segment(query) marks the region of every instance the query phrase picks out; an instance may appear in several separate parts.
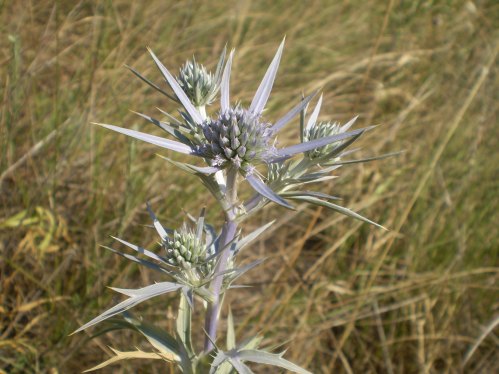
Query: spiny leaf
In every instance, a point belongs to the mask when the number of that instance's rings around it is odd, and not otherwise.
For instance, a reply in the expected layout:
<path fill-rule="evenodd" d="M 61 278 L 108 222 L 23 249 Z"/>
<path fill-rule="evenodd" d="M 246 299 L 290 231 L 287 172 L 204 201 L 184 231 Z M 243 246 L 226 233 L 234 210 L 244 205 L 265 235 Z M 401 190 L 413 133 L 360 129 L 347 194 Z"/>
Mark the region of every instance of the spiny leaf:
<path fill-rule="evenodd" d="M 193 155 L 197 155 L 196 151 L 188 145 L 175 141 L 152 135 L 133 130 L 127 129 L 112 125 L 106 124 L 96 123 L 92 123 L 100 126 L 117 132 L 131 137 L 137 139 L 147 142 L 154 145 L 181 153 L 186 154 Z"/>
<path fill-rule="evenodd" d="M 130 243 L 126 241 L 113 236 L 110 236 L 114 239 L 134 250 L 152 259 L 159 261 L 163 263 L 167 263 L 167 262 L 166 258 L 159 256 L 152 252 L 146 249 L 136 245 Z"/>
<path fill-rule="evenodd" d="M 150 216 L 153 221 L 153 224 L 156 230 L 160 237 L 163 241 L 167 240 L 168 236 L 168 234 L 166 230 L 159 221 L 157 217 L 153 211 L 149 203 L 147 201 L 146 206 L 147 210 Z"/>
<path fill-rule="evenodd" d="M 192 325 L 191 327 L 192 310 L 187 298 L 184 294 L 181 294 L 176 322 L 176 327 L 177 333 L 189 355 L 191 355 L 194 353 L 192 345 L 191 335 Z"/>
<path fill-rule="evenodd" d="M 307 131 L 311 129 L 316 123 L 320 110 L 322 103 L 322 97 L 323 99 L 322 93 L 314 109 L 307 123 L 306 128 Z"/>
<path fill-rule="evenodd" d="M 125 321 L 133 328 L 145 336 L 147 340 L 151 343 L 151 345 L 163 354 L 172 355 L 177 362 L 179 359 L 179 347 L 178 343 L 175 338 L 165 331 L 153 325 L 143 321 L 135 318 L 129 313 L 125 311 L 124 315 Z"/>
<path fill-rule="evenodd" d="M 254 175 L 246 175 L 246 179 L 254 190 L 263 196 L 272 201 L 289 209 L 294 209 L 292 205 L 287 202 L 277 194 L 261 180 L 258 176 Z"/>
<path fill-rule="evenodd" d="M 121 302 L 90 321 L 72 333 L 74 334 L 98 323 L 106 319 L 121 313 L 135 306 L 148 299 L 167 293 L 175 291 L 183 287 L 183 285 L 170 282 L 163 282 L 135 290 L 128 289 L 112 288 L 113 290 L 131 296 L 126 300 Z"/>
<path fill-rule="evenodd" d="M 283 39 L 263 79 L 254 97 L 250 106 L 250 111 L 257 115 L 261 114 L 267 102 L 269 96 L 272 89 L 280 61 L 284 45 L 285 39 Z"/>
<path fill-rule="evenodd" d="M 109 348 L 114 352 L 115 356 L 96 366 L 90 369 L 85 370 L 84 372 L 94 371 L 123 360 L 134 359 L 160 359 L 165 360 L 170 362 L 175 360 L 173 355 L 169 356 L 162 354 L 151 352 L 146 352 L 138 350 L 136 351 L 129 351 L 125 352 L 119 351 L 110 347 Z"/>
<path fill-rule="evenodd" d="M 275 220 L 272 221 L 260 227 L 241 239 L 237 241 L 236 245 L 235 250 L 236 253 L 243 249 L 243 248 L 255 239 L 270 227 L 275 221 Z"/>
<path fill-rule="evenodd" d="M 329 136 L 322 138 L 317 139 L 280 149 L 277 152 L 277 156 L 271 162 L 277 162 L 285 160 L 297 154 L 316 149 L 338 141 L 343 140 L 356 135 L 373 128 L 374 127 L 369 127 L 365 128 L 359 129 L 344 133 Z"/>
<path fill-rule="evenodd" d="M 221 83 L 221 110 L 224 112 L 228 110 L 230 106 L 229 84 L 233 57 L 234 51 L 231 51 L 230 55 L 224 70 Z"/>
<path fill-rule="evenodd" d="M 235 348 L 236 346 L 236 342 L 234 324 L 233 316 L 230 308 L 229 306 L 229 311 L 227 321 L 227 349 L 231 350 Z"/>
<path fill-rule="evenodd" d="M 317 93 L 317 91 L 315 91 L 315 92 L 305 98 L 297 105 L 276 122 L 272 127 L 271 130 L 275 133 L 277 132 L 288 123 L 299 113 L 307 106 L 310 101 Z"/>
<path fill-rule="evenodd" d="M 138 71 L 131 67 L 127 65 L 124 66 L 128 69 L 135 75 L 140 79 L 152 87 L 166 96 L 172 100 L 176 102 L 178 101 L 177 99 L 168 93 L 152 82 L 140 74 Z"/>
<path fill-rule="evenodd" d="M 123 253 L 112 248 L 107 246 L 100 246 L 114 253 L 127 259 L 154 270 L 167 274 L 171 276 L 174 276 L 174 274 L 166 269 L 155 263 L 133 256 L 129 254 Z"/>
<path fill-rule="evenodd" d="M 296 373 L 303 374 L 312 374 L 312 373 L 296 365 L 289 361 L 282 358 L 282 354 L 273 354 L 265 351 L 259 350 L 241 350 L 243 351 L 238 351 L 236 357 L 243 361 L 248 361 L 256 363 L 271 365 L 280 367 Z"/>
<path fill-rule="evenodd" d="M 376 226 L 385 230 L 387 230 L 386 228 L 378 224 L 347 208 L 313 197 L 305 196 L 290 196 L 289 199 L 292 199 L 304 201 L 313 204 L 326 207 L 336 211 L 340 213 L 362 221 Z"/>
<path fill-rule="evenodd" d="M 153 50 L 149 49 L 148 50 L 157 66 L 168 83 L 188 113 L 191 117 L 197 124 L 201 124 L 203 122 L 203 118 L 199 112 L 193 105 L 174 77 L 171 74 L 152 51 Z"/>
<path fill-rule="evenodd" d="M 171 125 L 158 120 L 150 116 L 137 112 L 131 111 L 134 113 L 138 115 L 148 121 L 154 124 L 169 134 L 175 137 L 183 143 L 191 147 L 192 145 L 191 141 L 183 134 L 176 128 L 171 126 Z"/>
<path fill-rule="evenodd" d="M 234 368 L 235 368 L 238 373 L 239 374 L 254 374 L 254 372 L 246 365 L 240 360 L 236 358 L 230 358 L 229 361 Z"/>

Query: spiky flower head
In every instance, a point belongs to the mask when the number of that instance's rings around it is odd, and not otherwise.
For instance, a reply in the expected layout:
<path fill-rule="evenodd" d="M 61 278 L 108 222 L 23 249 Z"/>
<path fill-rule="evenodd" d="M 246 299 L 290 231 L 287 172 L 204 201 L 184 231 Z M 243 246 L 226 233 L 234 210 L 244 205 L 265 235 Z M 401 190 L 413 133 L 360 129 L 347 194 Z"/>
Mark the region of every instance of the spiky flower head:
<path fill-rule="evenodd" d="M 163 244 L 169 264 L 180 267 L 186 270 L 196 267 L 204 263 L 206 255 L 206 248 L 204 244 L 194 231 L 190 230 L 185 224 L 180 230 L 175 230 L 172 237 L 167 237 Z"/>
<path fill-rule="evenodd" d="M 204 106 L 199 107 L 200 102 L 194 97 L 192 89 L 196 86 L 201 93 L 201 88 L 192 82 L 202 82 L 197 78 L 182 88 L 178 81 L 159 60 L 154 53 L 150 51 L 155 63 L 185 110 L 182 114 L 185 124 L 177 120 L 174 124 L 163 123 L 147 116 L 142 116 L 160 127 L 177 140 L 172 140 L 111 125 L 100 124 L 104 127 L 177 152 L 202 158 L 211 166 L 203 167 L 184 164 L 183 168 L 195 173 L 207 175 L 215 174 L 216 182 L 204 179 L 205 183 L 219 200 L 223 200 L 225 184 L 219 171 L 233 166 L 259 195 L 286 207 L 293 207 L 270 188 L 256 172 L 256 164 L 263 163 L 269 165 L 285 161 L 299 154 L 312 151 L 343 140 L 360 136 L 366 129 L 362 129 L 346 132 L 348 125 L 342 126 L 338 134 L 321 137 L 282 148 L 276 149 L 274 139 L 275 135 L 307 106 L 316 93 L 311 94 L 303 99 L 282 117 L 271 124 L 262 121 L 261 117 L 270 95 L 276 76 L 284 45 L 283 40 L 265 74 L 248 109 L 230 106 L 229 84 L 233 57 L 233 50 L 224 66 L 225 51 L 220 59 L 213 80 L 220 83 L 220 113 L 215 119 L 207 118 Z M 315 125 L 321 104 L 321 98 L 308 122 L 307 128 Z M 200 70 L 194 64 L 185 66 L 185 76 L 194 77 L 194 67 L 198 76 Z"/>
<path fill-rule="evenodd" d="M 304 135 L 304 141 L 309 141 L 326 137 L 334 135 L 341 133 L 341 129 L 340 125 L 336 122 L 320 122 L 305 130 Z M 328 144 L 322 147 L 318 148 L 305 152 L 305 155 L 310 159 L 315 159 L 320 157 L 325 156 L 337 146 L 341 141 Z"/>
<path fill-rule="evenodd" d="M 203 146 L 201 150 L 206 158 L 211 159 L 212 165 L 222 168 L 231 165 L 246 171 L 252 163 L 258 163 L 264 161 L 270 156 L 275 153 L 275 148 L 271 143 L 271 138 L 272 132 L 270 123 L 260 122 L 260 117 L 247 110 L 237 107 L 222 111 L 216 119 L 208 119 L 203 124 L 203 132 L 207 143 Z"/>
<path fill-rule="evenodd" d="M 182 89 L 194 105 L 198 107 L 209 105 L 213 102 L 220 88 L 220 81 L 202 65 L 198 63 L 193 59 L 188 61 L 181 67 L 179 75 L 176 79 Z"/>

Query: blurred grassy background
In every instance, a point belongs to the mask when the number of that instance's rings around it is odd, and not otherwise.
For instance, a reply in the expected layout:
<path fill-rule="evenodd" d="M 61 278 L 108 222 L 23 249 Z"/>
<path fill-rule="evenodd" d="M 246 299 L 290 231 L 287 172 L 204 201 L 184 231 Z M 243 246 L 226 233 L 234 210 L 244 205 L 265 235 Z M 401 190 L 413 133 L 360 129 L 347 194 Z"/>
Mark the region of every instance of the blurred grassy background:
<path fill-rule="evenodd" d="M 403 155 L 383 161 L 341 168 L 338 178 L 323 190 L 344 197 L 344 203 L 392 230 L 386 232 L 321 209 L 302 206 L 296 214 L 273 208 L 252 219 L 250 227 L 280 216 L 279 225 L 246 256 L 271 256 L 264 266 L 244 279 L 254 289 L 230 294 L 240 339 L 261 331 L 270 345 L 289 340 L 288 358 L 318 373 L 396 373 L 493 372 L 497 370 L 498 182 L 498 86 L 497 63 L 499 5 L 494 1 L 241 1 L 28 1 L 1 1 L 0 80 L 2 89 L 0 123 L 0 373 L 77 373 L 108 357 L 110 344 L 121 350 L 144 345 L 139 336 L 117 332 L 91 340 L 83 333 L 68 338 L 69 333 L 116 301 L 106 285 L 134 287 L 154 281 L 153 275 L 100 248 L 113 234 L 144 245 L 154 243 L 143 204 L 149 199 L 167 226 L 177 226 L 184 216 L 182 210 L 195 213 L 200 205 L 215 206 L 199 184 L 153 155 L 159 150 L 88 125 L 92 120 L 156 132 L 128 110 L 157 114 L 156 106 L 172 111 L 175 107 L 122 67 L 127 63 L 157 82 L 161 80 L 144 48 L 149 45 L 173 72 L 190 56 L 212 67 L 225 43 L 237 49 L 231 88 L 233 97 L 248 103 L 283 35 L 287 35 L 286 48 L 266 116 L 273 120 L 290 108 L 302 92 L 322 87 L 326 96 L 321 118 L 344 121 L 360 113 L 359 125 L 383 124 L 361 141 L 363 157 L 404 149 Z M 175 302 L 162 298 L 138 308 L 143 315 L 171 326 Z M 110 368 L 108 372 L 165 372 L 154 363 L 132 362 Z M 285 137 L 297 138 L 296 126 L 289 126 Z M 220 215 L 212 209 L 211 220 L 220 224 Z"/>

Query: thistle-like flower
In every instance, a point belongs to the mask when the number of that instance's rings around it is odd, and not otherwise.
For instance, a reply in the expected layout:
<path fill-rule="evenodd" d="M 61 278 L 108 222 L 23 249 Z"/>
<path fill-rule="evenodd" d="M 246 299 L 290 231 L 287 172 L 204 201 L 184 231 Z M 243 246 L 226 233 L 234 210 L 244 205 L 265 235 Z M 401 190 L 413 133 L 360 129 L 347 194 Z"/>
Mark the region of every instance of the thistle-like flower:
<path fill-rule="evenodd" d="M 177 81 L 158 59 L 154 53 L 150 51 L 154 61 L 186 111 L 184 118 L 186 125 L 179 124 L 175 125 L 165 124 L 150 117 L 142 115 L 146 119 L 158 125 L 179 141 L 174 141 L 151 135 L 110 125 L 101 125 L 107 128 L 165 148 L 203 158 L 209 163 L 208 167 L 194 167 L 198 172 L 209 174 L 231 167 L 237 169 L 244 177 L 255 191 L 266 198 L 288 208 L 293 208 L 290 204 L 270 188 L 255 171 L 257 165 L 263 163 L 268 165 L 286 160 L 298 154 L 311 151 L 363 133 L 367 129 L 359 129 L 314 139 L 284 148 L 275 148 L 275 137 L 280 130 L 305 108 L 315 95 L 315 92 L 308 96 L 281 118 L 272 124 L 262 119 L 262 114 L 271 92 L 284 46 L 284 40 L 279 47 L 251 103 L 249 108 L 230 107 L 229 84 L 234 50 L 230 55 L 223 71 L 220 84 L 221 98 L 221 109 L 216 119 L 206 118 L 198 110 L 190 97 L 190 91 L 185 92 Z M 204 139 L 199 137 L 201 128 Z"/>
<path fill-rule="evenodd" d="M 336 122 L 319 122 L 314 126 L 309 129 L 307 129 L 304 135 L 304 140 L 307 141 L 318 139 L 333 135 L 339 134 L 344 132 L 341 126 Z M 313 159 L 319 158 L 326 155 L 336 147 L 342 141 L 338 141 L 327 145 L 310 151 L 305 152 L 305 154 L 308 158 Z"/>
<path fill-rule="evenodd" d="M 206 246 L 196 234 L 193 230 L 190 230 L 185 224 L 180 230 L 175 230 L 172 236 L 165 239 L 163 243 L 166 253 L 167 260 L 170 265 L 179 267 L 186 270 L 189 270 L 200 265 L 205 263 L 206 257 Z"/>
<path fill-rule="evenodd" d="M 246 362 L 269 364 L 301 374 L 311 373 L 284 359 L 282 353 L 275 354 L 259 347 L 261 338 L 254 337 L 237 345 L 231 313 L 228 317 L 227 350 L 222 350 L 216 345 L 218 324 L 224 293 L 235 287 L 234 282 L 243 274 L 261 263 L 263 258 L 238 268 L 235 261 L 241 251 L 273 223 L 269 223 L 242 237 L 237 225 L 249 215 L 272 201 L 292 209 L 288 200 L 304 202 L 322 206 L 375 225 L 377 224 L 346 208 L 333 203 L 336 197 L 321 192 L 302 190 L 303 185 L 335 178 L 328 174 L 345 163 L 361 162 L 374 159 L 350 160 L 341 158 L 352 151 L 343 151 L 368 129 L 349 131 L 356 118 L 342 126 L 329 122 L 318 122 L 322 95 L 305 124 L 306 110 L 315 93 L 304 98 L 285 115 L 273 123 L 262 116 L 273 85 L 284 46 L 284 40 L 279 47 L 249 107 L 230 104 L 229 84 L 234 52 L 232 51 L 225 65 L 225 49 L 222 54 L 214 76 L 192 59 L 183 66 L 178 77 L 174 77 L 150 50 L 151 55 L 174 94 L 169 93 L 131 69 L 135 75 L 171 99 L 181 103 L 180 120 L 161 110 L 172 122 L 163 122 L 142 114 L 138 114 L 177 140 L 172 140 L 110 125 L 101 126 L 173 151 L 198 157 L 208 166 L 197 166 L 175 161 L 165 157 L 169 162 L 198 177 L 217 199 L 224 211 L 225 221 L 218 235 L 212 227 L 204 222 L 204 208 L 197 219 L 190 217 L 195 224 L 191 226 L 186 224 L 175 230 L 164 228 L 148 205 L 148 210 L 160 239 L 156 248 L 163 249 L 160 254 L 117 238 L 120 243 L 137 253 L 131 254 L 107 248 L 132 261 L 167 276 L 171 281 L 161 282 L 137 289 L 112 288 L 128 298 L 112 307 L 77 330 L 80 331 L 119 314 L 123 315 L 127 324 L 144 335 L 159 353 L 129 352 L 135 357 L 157 357 L 177 364 L 183 373 L 206 373 L 251 372 Z M 168 332 L 134 318 L 127 312 L 130 308 L 151 298 L 172 292 L 181 292 L 176 325 L 176 337 L 171 336 Z M 202 298 L 206 307 L 204 351 L 198 354 L 191 338 L 191 319 L 195 296 Z M 277 133 L 300 113 L 300 143 L 286 147 L 277 147 Z M 238 199 L 238 186 L 243 177 L 257 193 L 244 202 Z M 219 90 L 221 95 L 220 110 L 213 118 L 206 115 L 206 105 L 211 104 Z M 127 352 L 115 351 L 116 356 L 95 368 L 129 357 Z M 297 154 L 302 154 L 301 159 L 290 159 Z M 266 178 L 259 173 L 266 167 Z"/>
<path fill-rule="evenodd" d="M 212 104 L 220 88 L 221 70 L 225 53 L 223 53 L 219 62 L 219 68 L 214 75 L 208 71 L 204 66 L 196 62 L 194 59 L 185 63 L 180 70 L 178 77 L 176 78 L 179 85 L 186 94 L 193 104 L 194 106 L 199 107 Z"/>
<path fill-rule="evenodd" d="M 219 117 L 215 119 L 208 119 L 202 124 L 204 133 L 207 143 L 202 146 L 200 150 L 206 158 L 211 160 L 212 166 L 223 168 L 227 165 L 233 165 L 237 168 L 247 172 L 250 168 L 250 164 L 261 162 L 276 155 L 276 150 L 271 143 L 271 124 L 265 123 L 261 123 L 258 116 L 247 110 L 237 107 L 235 108 L 230 108 L 225 111 L 220 113 Z"/>

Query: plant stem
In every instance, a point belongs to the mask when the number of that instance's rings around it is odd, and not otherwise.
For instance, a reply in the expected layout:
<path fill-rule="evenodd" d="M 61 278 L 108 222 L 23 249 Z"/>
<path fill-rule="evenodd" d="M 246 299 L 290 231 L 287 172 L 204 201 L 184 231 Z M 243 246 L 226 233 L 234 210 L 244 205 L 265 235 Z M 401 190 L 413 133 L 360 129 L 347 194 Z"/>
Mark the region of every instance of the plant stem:
<path fill-rule="evenodd" d="M 220 241 L 221 253 L 215 270 L 215 274 L 220 274 L 213 279 L 211 286 L 211 290 L 214 298 L 212 303 L 209 304 L 205 320 L 205 330 L 208 335 L 205 339 L 204 350 L 206 353 L 212 350 L 214 347 L 212 342 L 215 342 L 217 336 L 218 322 L 222 303 L 221 294 L 224 276 L 223 273 L 227 269 L 229 258 L 231 254 L 230 248 L 230 244 L 234 239 L 236 234 L 237 228 L 235 209 L 237 204 L 237 169 L 232 168 L 227 171 L 227 191 L 226 198 L 230 209 L 225 211 L 226 217 L 222 230 Z"/>

